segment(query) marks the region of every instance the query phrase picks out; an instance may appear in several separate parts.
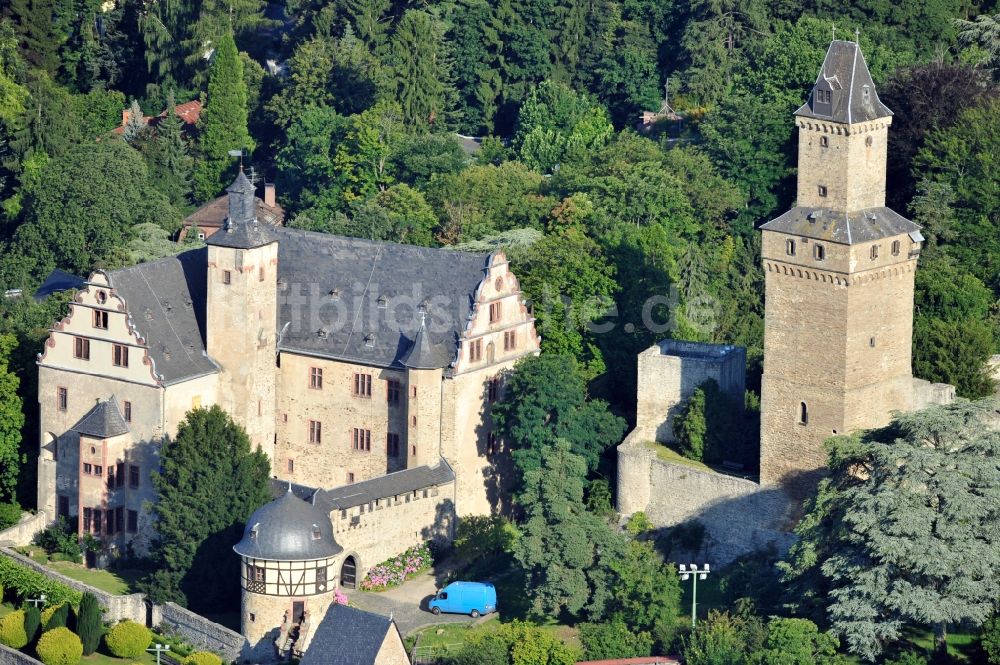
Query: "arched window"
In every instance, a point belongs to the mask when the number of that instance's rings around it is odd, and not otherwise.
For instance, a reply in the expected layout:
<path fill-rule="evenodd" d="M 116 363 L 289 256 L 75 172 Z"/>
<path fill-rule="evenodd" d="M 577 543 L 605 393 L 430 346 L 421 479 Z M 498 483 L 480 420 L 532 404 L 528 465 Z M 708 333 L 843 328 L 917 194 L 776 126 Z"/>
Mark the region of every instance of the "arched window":
<path fill-rule="evenodd" d="M 808 408 L 806 402 L 800 402 L 799 409 L 799 424 L 804 425 L 808 424 Z"/>

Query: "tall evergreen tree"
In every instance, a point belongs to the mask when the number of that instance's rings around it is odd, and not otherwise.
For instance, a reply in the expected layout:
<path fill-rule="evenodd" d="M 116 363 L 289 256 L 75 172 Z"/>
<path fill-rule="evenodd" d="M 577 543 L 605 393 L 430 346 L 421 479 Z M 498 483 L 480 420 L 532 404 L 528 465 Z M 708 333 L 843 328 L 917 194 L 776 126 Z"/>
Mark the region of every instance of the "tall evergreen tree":
<path fill-rule="evenodd" d="M 221 611 L 239 601 L 239 564 L 230 546 L 239 540 L 246 521 L 254 510 L 270 500 L 269 480 L 270 466 L 268 458 L 259 448 L 254 452 L 246 432 L 218 406 L 190 411 L 178 428 L 176 437 L 164 445 L 161 454 L 161 471 L 152 477 L 158 500 L 156 504 L 158 539 L 151 550 L 157 569 L 141 584 L 156 602 L 172 600 L 198 611 Z"/>
<path fill-rule="evenodd" d="M 167 116 L 156 127 L 156 136 L 150 148 L 148 161 L 150 182 L 157 189 L 166 195 L 171 204 L 182 208 L 190 202 L 192 159 L 189 153 L 187 141 L 183 132 L 183 121 L 176 115 L 174 95 L 172 91 L 168 94 Z"/>
<path fill-rule="evenodd" d="M 446 112 L 453 110 L 447 107 L 450 95 L 449 64 L 441 27 L 429 13 L 418 10 L 408 10 L 400 21 L 392 40 L 392 55 L 398 99 L 406 122 L 412 125 L 444 125 Z"/>
<path fill-rule="evenodd" d="M 76 613 L 76 632 L 79 636 L 83 645 L 83 653 L 88 656 L 94 653 L 99 645 L 103 630 L 101 615 L 101 609 L 95 596 L 89 592 L 84 592 L 79 607 Z"/>
<path fill-rule="evenodd" d="M 24 460 L 19 450 L 21 439 L 21 430 L 25 419 L 22 400 L 19 394 L 20 378 L 10 370 L 9 363 L 11 354 L 17 343 L 16 337 L 9 334 L 0 335 L 0 502 L 15 502 L 15 493 L 21 464 Z"/>
<path fill-rule="evenodd" d="M 235 176 L 236 162 L 228 153 L 232 150 L 253 150 L 254 143 L 248 132 L 247 92 L 242 64 L 231 32 L 222 36 L 216 50 L 210 71 L 206 103 L 200 118 L 201 130 L 199 149 L 200 157 L 194 172 L 194 190 L 197 201 L 206 201 L 219 194 Z"/>
<path fill-rule="evenodd" d="M 20 39 L 25 58 L 31 66 L 43 70 L 51 75 L 55 75 L 59 66 L 58 50 L 65 38 L 57 26 L 57 17 L 58 4 L 56 0 L 10 0 L 4 13 L 12 19 L 13 26 Z"/>

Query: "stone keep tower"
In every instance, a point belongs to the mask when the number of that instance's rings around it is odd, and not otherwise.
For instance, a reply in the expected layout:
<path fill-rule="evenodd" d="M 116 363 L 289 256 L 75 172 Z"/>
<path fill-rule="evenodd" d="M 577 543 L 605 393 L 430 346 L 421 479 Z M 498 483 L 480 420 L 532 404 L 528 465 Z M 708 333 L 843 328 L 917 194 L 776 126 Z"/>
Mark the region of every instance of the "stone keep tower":
<path fill-rule="evenodd" d="M 273 462 L 275 423 L 275 380 L 278 244 L 266 227 L 258 223 L 254 186 L 241 169 L 236 179 L 228 188 L 229 215 L 221 231 L 214 234 L 205 242 L 208 246 L 206 338 L 208 355 L 220 364 L 220 405 L 244 426 L 254 445 L 259 445 Z"/>
<path fill-rule="evenodd" d="M 336 558 L 343 550 L 335 541 L 329 516 L 321 509 L 295 496 L 289 486 L 288 492 L 282 497 L 258 509 L 248 520 L 243 539 L 232 548 L 241 558 L 242 611 L 241 616 L 241 632 L 249 641 L 254 662 L 274 662 L 276 654 L 283 662 L 291 654 L 300 654 L 305 651 L 316 627 L 334 600 L 336 589 Z"/>
<path fill-rule="evenodd" d="M 892 112 L 880 102 L 860 48 L 855 42 L 833 41 L 830 46 L 809 99 L 795 114 L 799 135 L 797 206 L 762 226 L 762 255 L 766 281 L 766 302 L 761 432 L 761 482 L 808 486 L 813 475 L 826 464 L 823 441 L 833 435 L 887 424 L 893 411 L 912 408 L 911 344 L 914 276 L 922 238 L 916 225 L 885 206 L 886 143 Z"/>

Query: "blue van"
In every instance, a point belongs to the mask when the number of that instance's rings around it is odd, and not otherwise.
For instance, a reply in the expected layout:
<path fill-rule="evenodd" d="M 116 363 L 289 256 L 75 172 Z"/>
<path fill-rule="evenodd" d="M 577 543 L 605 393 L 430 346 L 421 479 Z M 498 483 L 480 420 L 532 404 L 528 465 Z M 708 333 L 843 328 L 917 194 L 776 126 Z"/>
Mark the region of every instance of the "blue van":
<path fill-rule="evenodd" d="M 468 614 L 474 618 L 497 611 L 497 601 L 495 589 L 493 583 L 465 582 L 452 582 L 434 596 L 429 603 L 429 608 L 432 613 L 437 615 L 443 612 L 450 613 Z"/>

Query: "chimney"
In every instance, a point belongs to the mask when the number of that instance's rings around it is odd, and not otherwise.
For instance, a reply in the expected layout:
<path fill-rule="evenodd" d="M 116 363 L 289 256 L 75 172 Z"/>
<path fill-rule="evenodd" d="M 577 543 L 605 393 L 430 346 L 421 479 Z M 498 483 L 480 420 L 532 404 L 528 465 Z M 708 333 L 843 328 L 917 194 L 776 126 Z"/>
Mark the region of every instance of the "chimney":
<path fill-rule="evenodd" d="M 127 125 L 130 115 L 130 109 L 126 108 L 122 110 L 122 117 L 121 126 L 124 127 Z"/>
<path fill-rule="evenodd" d="M 264 183 L 264 203 L 271 208 L 276 207 L 276 192 L 274 183 Z"/>

